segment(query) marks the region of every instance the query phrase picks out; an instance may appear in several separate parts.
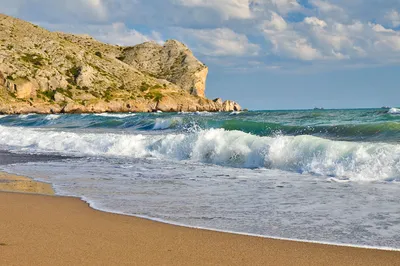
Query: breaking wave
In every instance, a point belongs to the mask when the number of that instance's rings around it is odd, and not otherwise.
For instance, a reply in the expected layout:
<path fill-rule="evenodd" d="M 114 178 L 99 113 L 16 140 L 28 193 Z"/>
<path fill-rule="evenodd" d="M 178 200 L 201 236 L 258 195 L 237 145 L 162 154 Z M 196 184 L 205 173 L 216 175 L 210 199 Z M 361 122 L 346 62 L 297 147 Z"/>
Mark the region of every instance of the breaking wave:
<path fill-rule="evenodd" d="M 115 113 L 101 113 L 97 114 L 94 114 L 94 116 L 108 117 L 117 118 L 124 118 L 129 117 L 136 116 L 136 114 L 132 113 L 121 114 Z"/>
<path fill-rule="evenodd" d="M 368 114 L 369 120 L 361 123 L 355 121 L 354 117 L 349 116 L 344 121 L 331 121 L 324 118 L 320 121 L 313 117 L 314 113 L 306 113 L 295 119 L 291 118 L 289 123 L 277 116 L 267 120 L 268 117 L 261 117 L 247 112 L 225 114 L 201 112 L 197 113 L 165 114 L 158 113 L 140 114 L 129 113 L 125 114 L 112 114 L 108 113 L 89 115 L 36 115 L 36 114 L 0 116 L 0 125 L 5 126 L 58 128 L 93 128 L 124 129 L 145 131 L 174 129 L 178 131 L 184 131 L 191 127 L 195 126 L 204 130 L 211 129 L 224 129 L 230 131 L 238 130 L 255 135 L 262 136 L 288 135 L 290 136 L 309 135 L 337 140 L 352 141 L 390 142 L 395 143 L 400 141 L 400 121 L 398 115 L 392 115 L 385 113 L 379 114 L 379 120 Z"/>
<path fill-rule="evenodd" d="M 400 109 L 396 108 L 392 108 L 387 112 L 390 114 L 400 114 Z"/>
<path fill-rule="evenodd" d="M 155 123 L 152 129 L 155 130 L 161 130 L 165 129 L 174 128 L 177 126 L 182 124 L 183 120 L 180 118 L 175 118 L 163 119 L 157 118 L 155 121 Z"/>
<path fill-rule="evenodd" d="M 44 118 L 47 120 L 55 120 L 60 118 L 62 116 L 60 115 L 55 114 L 51 114 L 49 115 L 48 115 Z"/>
<path fill-rule="evenodd" d="M 334 141 L 312 136 L 286 136 L 262 137 L 234 130 L 214 129 L 202 130 L 187 134 L 180 133 L 157 135 L 94 133 L 79 133 L 54 131 L 26 128 L 0 126 L 0 147 L 4 149 L 36 153 L 52 153 L 81 156 L 113 156 L 133 158 L 153 157 L 162 159 L 179 160 L 186 160 L 232 167 L 245 168 L 259 168 L 276 169 L 299 173 L 309 173 L 343 180 L 358 181 L 400 181 L 400 145 L 385 143 L 373 143 Z M 159 128 L 165 123 L 160 121 Z"/>

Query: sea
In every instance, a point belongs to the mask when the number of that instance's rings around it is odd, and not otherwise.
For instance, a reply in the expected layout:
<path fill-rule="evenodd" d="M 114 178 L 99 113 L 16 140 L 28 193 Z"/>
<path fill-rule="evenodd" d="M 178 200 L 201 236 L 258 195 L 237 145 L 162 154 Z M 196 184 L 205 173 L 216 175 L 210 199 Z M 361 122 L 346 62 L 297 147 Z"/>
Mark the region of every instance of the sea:
<path fill-rule="evenodd" d="M 141 217 L 183 226 L 275 238 L 385 249 L 400 250 L 400 109 L 386 109 L 253 111 L 225 113 L 129 113 L 25 115 L 0 115 L 0 171 L 27 176 L 52 185 L 58 195 L 79 197 L 98 210 Z"/>

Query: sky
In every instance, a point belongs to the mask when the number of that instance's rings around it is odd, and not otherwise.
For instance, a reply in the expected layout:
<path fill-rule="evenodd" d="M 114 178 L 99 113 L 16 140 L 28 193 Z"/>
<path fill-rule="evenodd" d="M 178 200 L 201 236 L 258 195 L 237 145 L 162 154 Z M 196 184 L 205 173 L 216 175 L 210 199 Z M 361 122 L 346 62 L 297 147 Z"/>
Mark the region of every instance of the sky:
<path fill-rule="evenodd" d="M 304 109 L 317 107 L 334 108 L 356 108 L 390 106 L 400 106 L 400 0 L 169 0 L 0 0 L 0 12 L 26 20 L 54 31 L 61 31 L 79 34 L 88 34 L 101 41 L 121 45 L 133 45 L 148 41 L 154 41 L 161 44 L 168 39 L 178 39 L 191 48 L 196 56 L 209 67 L 206 94 L 210 99 L 218 97 L 237 101 L 245 108 L 256 110 L 285 109 Z"/>

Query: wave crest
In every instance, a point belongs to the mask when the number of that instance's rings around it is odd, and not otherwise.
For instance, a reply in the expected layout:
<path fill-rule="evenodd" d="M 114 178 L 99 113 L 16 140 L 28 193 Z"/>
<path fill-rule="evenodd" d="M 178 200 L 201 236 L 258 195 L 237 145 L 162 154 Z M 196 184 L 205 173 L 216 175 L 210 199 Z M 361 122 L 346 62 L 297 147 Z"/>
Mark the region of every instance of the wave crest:
<path fill-rule="evenodd" d="M 400 109 L 396 108 L 392 108 L 387 112 L 390 114 L 400 114 Z"/>
<path fill-rule="evenodd" d="M 262 168 L 277 169 L 299 173 L 308 173 L 342 179 L 371 181 L 382 180 L 400 180 L 400 145 L 380 143 L 361 143 L 334 141 L 311 136 L 288 136 L 262 137 L 249 134 L 239 131 L 227 131 L 219 129 L 202 130 L 198 132 L 187 134 L 143 135 L 101 134 L 62 132 L 20 128 L 12 128 L 0 126 L 0 146 L 9 150 L 16 149 L 39 153 L 54 153 L 83 156 L 118 156 L 136 158 L 141 158 L 151 156 L 164 159 L 187 160 L 233 167 L 248 168 Z"/>

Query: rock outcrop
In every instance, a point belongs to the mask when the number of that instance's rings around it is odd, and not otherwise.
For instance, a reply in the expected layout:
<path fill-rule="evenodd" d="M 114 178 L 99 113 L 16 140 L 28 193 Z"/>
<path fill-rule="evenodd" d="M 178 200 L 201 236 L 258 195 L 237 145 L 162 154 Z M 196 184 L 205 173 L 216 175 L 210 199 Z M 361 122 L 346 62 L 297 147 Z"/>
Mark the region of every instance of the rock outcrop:
<path fill-rule="evenodd" d="M 222 111 L 241 111 L 241 109 L 240 105 L 233 101 L 228 100 L 224 102 L 223 101 L 222 107 Z"/>
<path fill-rule="evenodd" d="M 122 61 L 136 68 L 142 72 L 149 74 L 158 78 L 167 80 L 179 86 L 193 95 L 205 97 L 205 85 L 208 72 L 208 68 L 196 58 L 190 50 L 184 44 L 174 40 L 169 40 L 162 46 L 153 42 L 148 42 L 132 47 L 124 48 L 122 55 Z"/>
<path fill-rule="evenodd" d="M 29 112 L 46 113 L 71 112 L 149 112 L 157 110 L 168 111 L 229 111 L 240 110 L 240 105 L 230 101 L 222 102 L 222 100 L 214 101 L 205 98 L 205 87 L 208 68 L 195 57 L 188 47 L 175 40 L 168 40 L 162 45 L 150 42 L 131 47 L 123 47 L 101 43 L 86 35 L 82 36 L 48 31 L 30 23 L 0 14 L 0 113 L 25 113 Z"/>
<path fill-rule="evenodd" d="M 0 72 L 0 86 L 5 86 L 6 79 L 5 78 L 3 74 L 3 73 Z"/>

